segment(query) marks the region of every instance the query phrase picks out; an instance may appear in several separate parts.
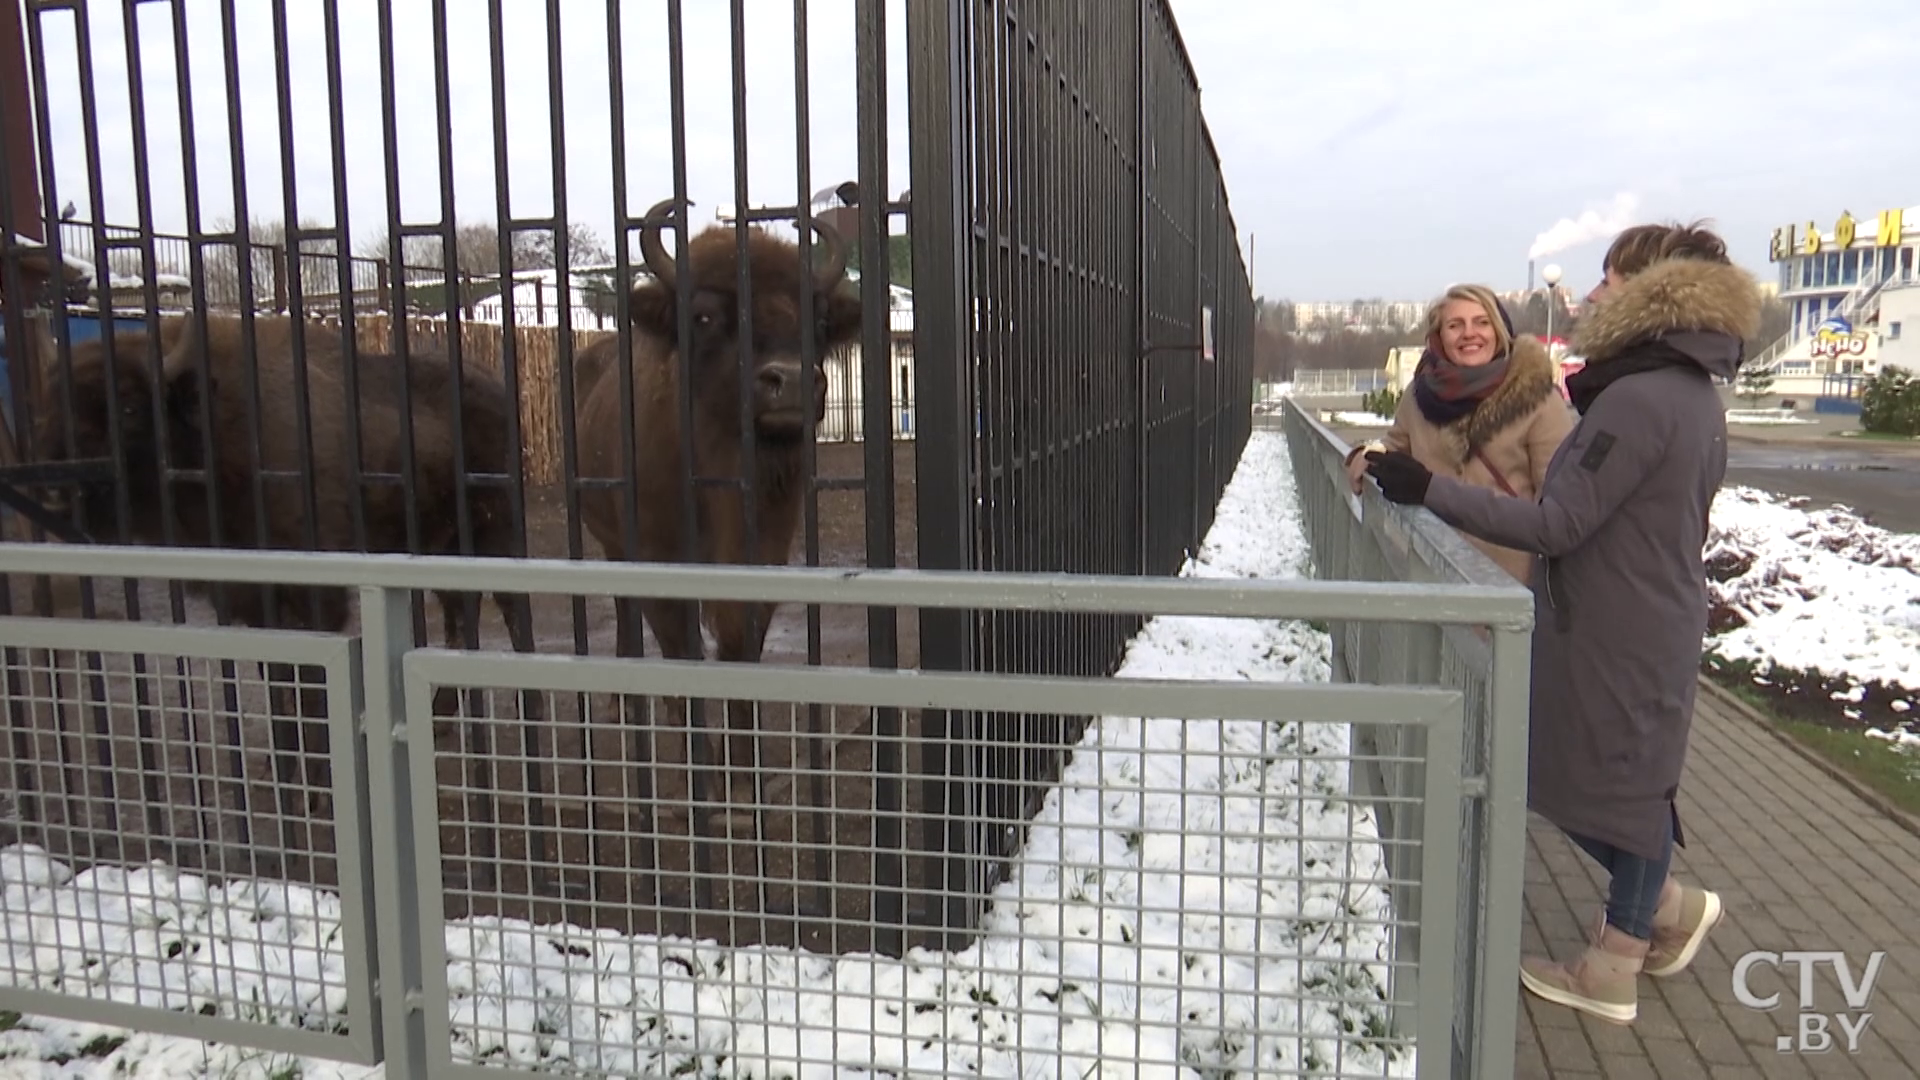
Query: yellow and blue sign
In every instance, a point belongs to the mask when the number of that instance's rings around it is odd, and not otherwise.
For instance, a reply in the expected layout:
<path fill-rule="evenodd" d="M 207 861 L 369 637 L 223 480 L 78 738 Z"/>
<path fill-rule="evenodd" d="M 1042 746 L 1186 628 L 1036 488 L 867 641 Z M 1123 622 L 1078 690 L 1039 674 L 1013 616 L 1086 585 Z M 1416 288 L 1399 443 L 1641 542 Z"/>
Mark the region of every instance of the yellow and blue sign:
<path fill-rule="evenodd" d="M 1798 254 L 1810 255 L 1819 253 L 1824 243 L 1820 229 L 1815 222 L 1809 221 L 1803 226 L 1786 225 L 1774 230 L 1771 236 L 1769 251 L 1770 261 L 1778 262 Z M 1870 239 L 1870 248 L 1900 247 L 1906 226 L 1903 209 L 1894 209 L 1880 212 L 1874 220 L 1872 232 L 1864 238 Z M 1836 250 L 1846 250 L 1862 238 L 1860 224 L 1850 213 L 1843 212 L 1833 226 L 1833 242 Z"/>

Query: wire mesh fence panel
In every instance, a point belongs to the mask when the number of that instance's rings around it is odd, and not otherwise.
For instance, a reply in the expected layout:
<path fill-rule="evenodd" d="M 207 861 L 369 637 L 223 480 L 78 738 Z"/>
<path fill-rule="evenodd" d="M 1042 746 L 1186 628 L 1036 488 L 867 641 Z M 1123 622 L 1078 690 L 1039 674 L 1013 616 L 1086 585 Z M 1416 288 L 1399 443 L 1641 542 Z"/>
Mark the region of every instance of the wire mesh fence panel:
<path fill-rule="evenodd" d="M 3 766 L 22 790 L 5 823 L 7 956 L 32 945 L 41 909 L 92 911 L 181 827 L 150 824 L 153 813 L 250 829 L 251 863 L 154 862 L 141 869 L 225 920 L 241 896 L 291 956 L 319 937 L 323 974 L 344 964 L 348 997 L 293 993 L 311 967 L 271 968 L 226 1017 L 220 1000 L 164 998 L 160 1018 L 93 1012 L 76 985 L 21 989 L 48 969 L 16 966 L 0 1005 L 339 1058 L 353 1050 L 299 1040 L 379 1011 L 379 1046 L 396 1075 L 501 1075 L 504 1069 L 713 1075 L 756 1060 L 764 1076 L 858 1065 L 947 1076 L 1046 1069 L 1076 1077 L 1101 1060 L 1174 1070 L 1446 1075 L 1449 1041 L 1469 1037 L 1486 979 L 1470 940 L 1495 915 L 1468 863 L 1499 860 L 1474 822 L 1500 788 L 1471 751 L 1469 711 L 1512 706 L 1499 676 L 1486 694 L 1444 685 L 1331 686 L 1202 673 L 1177 680 L 477 652 L 415 645 L 407 596 L 493 574 L 498 588 L 548 594 L 1004 610 L 1176 619 L 1162 635 L 1228 635 L 1224 623 L 1250 622 L 1250 649 L 1297 617 L 1498 625 L 1506 635 L 1524 606 L 1492 589 L 1404 597 L 1280 582 L 1152 582 L 1130 577 L 954 575 L 415 560 L 10 545 L 0 565 L 14 572 L 124 574 L 137 562 L 179 580 L 354 590 L 365 615 L 357 637 L 23 618 L 3 622 L 8 698 L 38 725 L 10 730 Z M 140 727 L 137 692 L 59 690 L 87 670 L 215 682 L 220 660 L 292 668 L 234 692 L 264 699 L 243 709 L 155 686 L 151 726 Z M 222 958 L 247 941 L 194 922 L 195 938 L 134 934 L 133 970 L 192 980 L 196 944 Z M 1005 762 L 1050 740 L 1076 744 L 1051 777 Z M 77 850 L 70 823 L 112 818 L 125 846 Z M 215 799 L 201 758 L 236 754 L 253 763 Z M 68 964 L 85 971 L 115 959 L 116 941 L 76 945 Z M 109 714 L 93 728 L 39 718 L 46 703 Z M 254 792 L 305 796 L 306 816 L 238 802 Z M 375 967 L 380 995 L 356 1011 L 355 975 Z M 318 690 L 325 700 L 274 708 L 275 691 Z M 47 783 L 50 761 L 79 777 Z M 1016 820 L 995 797 L 1034 808 Z"/>
<path fill-rule="evenodd" d="M 1417 925 L 1408 928 L 1399 947 L 1416 951 L 1429 936 L 1446 932 L 1472 963 L 1460 966 L 1454 994 L 1461 1007 L 1453 1037 L 1456 1070 L 1500 1075 L 1511 1069 L 1516 1006 L 1502 979 L 1518 967 L 1517 943 L 1508 928 L 1517 919 L 1523 848 L 1527 696 L 1525 681 L 1513 669 L 1528 647 L 1516 634 L 1471 627 L 1332 620 L 1333 679 L 1356 684 L 1410 684 L 1452 686 L 1464 696 L 1467 721 L 1459 751 L 1470 773 L 1485 776 L 1494 790 L 1510 792 L 1512 798 L 1470 802 L 1461 816 L 1456 888 L 1474 902 L 1461 906 L 1455 926 Z M 1344 466 L 1349 447 L 1292 400 L 1284 403 L 1283 421 L 1308 524 L 1316 576 L 1334 580 L 1488 586 L 1527 596 L 1509 576 L 1462 536 L 1430 515 L 1388 505 L 1376 492 L 1354 493 Z M 1383 799 L 1408 798 L 1406 805 L 1380 809 L 1383 835 L 1418 835 L 1427 825 L 1418 795 L 1425 780 L 1417 771 L 1384 766 L 1362 771 L 1362 788 Z M 1431 752 L 1433 732 L 1355 726 L 1355 743 L 1388 757 L 1423 757 Z"/>
<path fill-rule="evenodd" d="M 15 720 L 0 748 L 0 771 L 12 784 L 0 821 L 0 1007 L 350 1060 L 375 1062 L 365 774 L 356 736 L 356 652 L 349 639 L 319 636 L 258 637 L 228 631 L 0 618 L 7 694 Z"/>
<path fill-rule="evenodd" d="M 547 695 L 546 720 L 535 727 L 519 719 L 517 695 L 495 687 L 470 692 L 480 703 L 480 718 L 436 726 L 435 767 L 441 860 L 447 917 L 496 914 L 537 920 L 561 916 L 625 933 L 673 934 L 749 944 L 763 941 L 826 951 L 870 951 L 877 947 L 870 913 L 878 906 L 899 909 L 900 854 L 892 855 L 894 883 L 884 898 L 873 896 L 880 855 L 873 848 L 878 786 L 903 782 L 877 773 L 872 710 L 704 700 L 716 723 L 722 715 L 751 734 L 736 736 L 689 728 L 687 701 L 655 701 L 634 695 Z M 918 723 L 910 712 L 893 740 L 893 755 L 917 773 Z M 917 852 L 924 809 L 909 802 L 890 814 L 906 845 Z"/>
<path fill-rule="evenodd" d="M 1251 687 L 1245 683 L 920 675 L 800 668 L 732 671 L 663 661 L 545 665 L 424 652 L 405 659 L 409 714 L 423 716 L 440 688 L 640 697 L 641 713 L 608 711 L 590 734 L 662 744 L 685 743 L 678 703 L 690 694 L 749 709 L 765 726 L 695 738 L 692 771 L 714 779 L 703 802 L 666 790 L 532 823 L 513 815 L 515 875 L 488 886 L 424 887 L 422 911 L 455 919 L 422 962 L 429 1000 L 431 1053 L 465 1075 L 518 1075 L 560 1064 L 587 1075 L 706 1074 L 726 1067 L 772 1077 L 843 1068 L 930 1075 L 1083 1075 L 1103 1062 L 1143 1069 L 1361 1076 L 1411 1070 L 1416 1038 L 1445 1037 L 1454 960 L 1442 941 L 1396 956 L 1393 937 L 1417 919 L 1450 920 L 1462 779 L 1459 770 L 1460 698 L 1447 691 Z M 1059 786 L 1035 784 L 1042 808 L 979 933 L 949 948 L 914 936 L 908 913 L 884 893 L 839 882 L 824 896 L 824 862 L 894 867 L 914 903 L 938 904 L 938 882 L 910 880 L 924 832 L 996 827 L 989 807 L 943 819 L 905 805 L 888 842 L 866 784 L 883 783 L 854 744 L 878 738 L 864 719 L 875 709 L 918 703 L 950 709 L 965 701 L 989 716 L 1058 717 L 1068 701 L 1103 718 Z M 1427 778 L 1428 833 L 1386 838 L 1374 832 L 1379 804 L 1354 797 L 1351 770 L 1408 767 Z M 792 771 L 788 717 L 814 706 L 848 718 L 826 776 Z M 713 891 L 737 928 L 659 929 L 642 915 L 650 899 L 674 888 Z M 1436 758 L 1384 760 L 1349 748 L 1349 722 L 1369 715 L 1379 724 L 1435 731 Z M 428 857 L 456 830 L 449 802 L 462 793 L 434 754 L 436 801 L 416 802 L 415 834 Z M 536 902 L 536 917 L 476 918 L 487 906 L 529 900 L 539 877 L 596 879 L 573 903 Z M 830 811 L 800 809 L 789 789 L 823 781 L 843 793 Z M 757 757 L 759 769 L 738 771 L 729 750 Z M 904 934 L 909 953 L 870 946 Z M 912 740 L 897 755 L 914 770 Z M 596 754 L 594 770 L 620 767 Z"/>

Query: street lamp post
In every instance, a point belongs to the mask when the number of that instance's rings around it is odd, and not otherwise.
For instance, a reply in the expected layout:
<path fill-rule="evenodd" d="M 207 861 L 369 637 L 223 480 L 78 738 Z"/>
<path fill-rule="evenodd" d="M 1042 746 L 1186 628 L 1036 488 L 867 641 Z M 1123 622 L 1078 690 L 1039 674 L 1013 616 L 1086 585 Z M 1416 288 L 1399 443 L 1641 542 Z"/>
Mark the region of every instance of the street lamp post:
<path fill-rule="evenodd" d="M 1551 359 L 1551 343 L 1553 335 L 1553 324 L 1555 293 L 1555 288 L 1561 279 L 1562 271 L 1558 264 L 1550 264 L 1542 269 L 1542 279 L 1546 283 L 1548 292 L 1547 307 L 1547 349 Z"/>

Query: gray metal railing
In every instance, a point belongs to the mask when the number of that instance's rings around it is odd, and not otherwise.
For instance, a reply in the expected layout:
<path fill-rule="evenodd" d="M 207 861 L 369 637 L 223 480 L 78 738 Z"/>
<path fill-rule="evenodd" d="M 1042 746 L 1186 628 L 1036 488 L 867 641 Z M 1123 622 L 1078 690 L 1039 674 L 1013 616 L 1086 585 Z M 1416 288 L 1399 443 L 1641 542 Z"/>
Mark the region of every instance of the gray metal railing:
<path fill-rule="evenodd" d="M 1454 868 L 1488 850 L 1483 803 L 1507 784 L 1465 759 L 1477 710 L 1510 716 L 1530 604 L 1478 584 L 1407 589 L 1383 584 L 712 567 L 0 544 L 0 572 L 355 587 L 361 602 L 357 636 L 30 618 L 0 619 L 8 722 L 0 762 L 18 803 L 0 817 L 0 1007 L 355 1062 L 385 1061 L 388 1077 L 508 1076 L 560 1069 L 595 1075 L 798 1075 L 854 1067 L 915 1075 L 1086 1075 L 1102 1062 L 1231 1073 L 1317 1069 L 1319 1075 L 1464 1076 L 1442 1052 L 1486 1020 L 1480 939 L 1438 932 L 1499 908 Z M 1415 622 L 1488 628 L 1497 668 L 1489 691 L 1400 678 L 1378 686 L 947 673 L 456 651 L 413 646 L 409 591 L 471 586 L 473 575 L 526 592 L 1147 615 L 1209 620 Z M 934 739 L 911 719 L 918 713 L 1096 716 L 974 933 L 892 957 L 819 937 L 900 932 L 877 899 L 949 830 L 1001 827 L 978 809 L 987 723 Z M 753 767 L 728 771 L 704 801 L 661 776 L 713 766 L 679 718 L 689 698 L 750 705 Z M 899 806 L 799 797 L 819 776 L 796 711 L 829 711 L 826 781 L 837 785 L 888 762 L 937 786 Z M 301 780 L 272 771 L 272 726 L 301 724 L 276 692 L 324 692 L 330 778 Z M 677 925 L 662 894 L 697 878 L 723 896 L 714 909 Z M 873 748 L 872 709 L 905 713 L 891 755 Z M 1353 793 L 1353 775 L 1394 776 L 1400 791 Z M 467 698 L 468 716 L 435 715 L 441 689 Z M 247 759 L 241 774 L 203 768 L 214 754 Z"/>
<path fill-rule="evenodd" d="M 1505 1077 L 1512 1073 L 1524 852 L 1530 641 L 1526 634 L 1484 634 L 1471 627 L 1423 622 L 1390 623 L 1337 618 L 1331 622 L 1333 679 L 1342 683 L 1439 685 L 1456 688 L 1466 700 L 1466 743 L 1461 749 L 1471 796 L 1460 828 L 1459 895 L 1474 899 L 1458 908 L 1460 922 L 1451 929 L 1461 956 L 1472 959 L 1460 966 L 1455 1001 L 1465 1022 L 1456 1032 L 1456 1076 Z M 1495 590 L 1532 614 L 1532 596 L 1464 537 L 1424 509 L 1393 506 L 1369 482 L 1355 495 L 1344 464 L 1350 446 L 1290 399 L 1283 406 L 1280 423 L 1286 434 L 1317 578 L 1350 582 L 1385 582 Z M 1382 836 L 1421 836 L 1428 804 L 1421 796 L 1424 776 L 1403 764 L 1433 752 L 1430 731 L 1361 725 L 1354 732 L 1356 751 L 1380 767 L 1360 770 L 1368 795 L 1381 801 Z M 1401 929 L 1413 951 L 1437 926 L 1424 922 Z M 1419 591 L 1401 590 L 1412 607 Z"/>

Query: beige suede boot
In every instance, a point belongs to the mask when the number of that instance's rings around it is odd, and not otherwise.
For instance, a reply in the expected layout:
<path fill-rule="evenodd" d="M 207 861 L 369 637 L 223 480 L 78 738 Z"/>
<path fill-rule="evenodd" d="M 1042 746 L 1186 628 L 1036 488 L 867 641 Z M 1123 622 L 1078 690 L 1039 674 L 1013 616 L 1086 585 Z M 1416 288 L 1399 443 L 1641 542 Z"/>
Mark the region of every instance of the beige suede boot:
<path fill-rule="evenodd" d="M 1585 953 L 1569 964 L 1533 957 L 1522 958 L 1520 977 L 1526 989 L 1542 999 L 1582 1011 L 1602 1020 L 1619 1025 L 1630 1024 L 1637 1016 L 1637 980 L 1650 944 L 1604 923 L 1604 918 Z"/>
<path fill-rule="evenodd" d="M 1669 877 L 1652 921 L 1653 933 L 1644 968 L 1646 974 L 1657 977 L 1670 977 L 1685 969 L 1703 944 L 1708 933 L 1723 916 L 1724 909 L 1719 897 L 1714 892 L 1678 885 Z"/>

